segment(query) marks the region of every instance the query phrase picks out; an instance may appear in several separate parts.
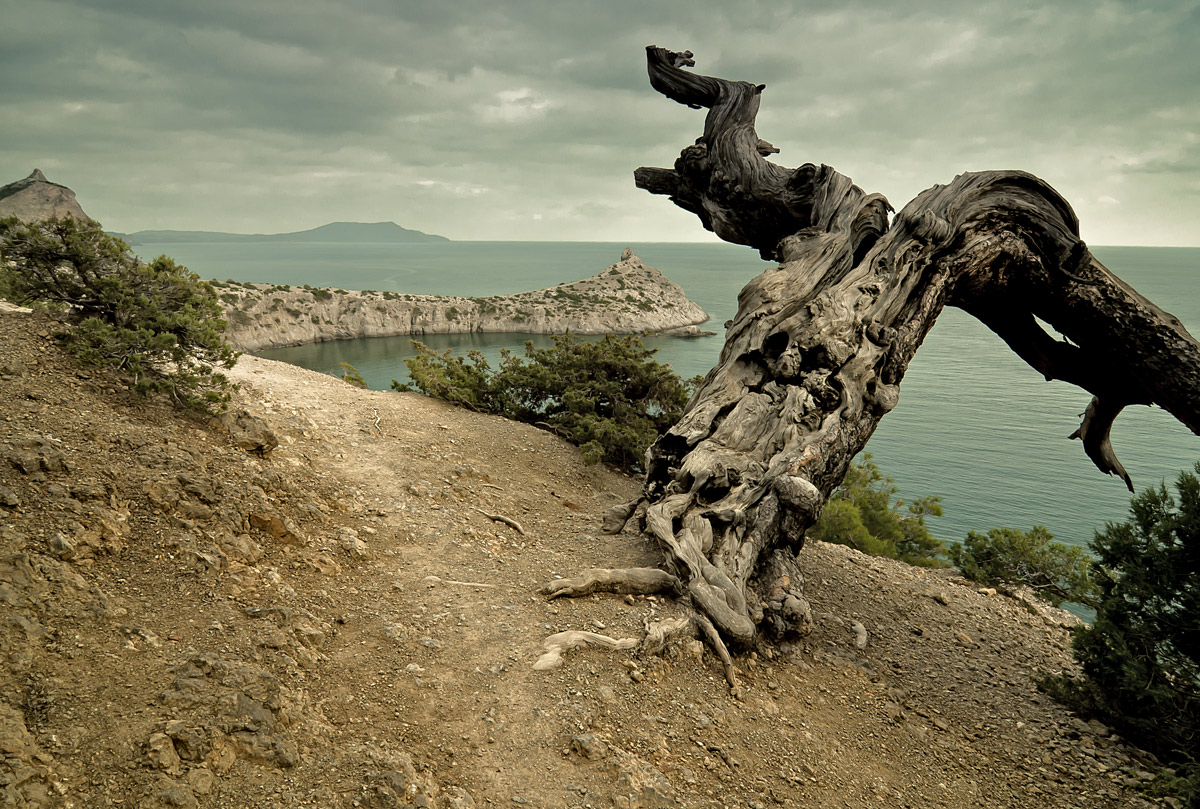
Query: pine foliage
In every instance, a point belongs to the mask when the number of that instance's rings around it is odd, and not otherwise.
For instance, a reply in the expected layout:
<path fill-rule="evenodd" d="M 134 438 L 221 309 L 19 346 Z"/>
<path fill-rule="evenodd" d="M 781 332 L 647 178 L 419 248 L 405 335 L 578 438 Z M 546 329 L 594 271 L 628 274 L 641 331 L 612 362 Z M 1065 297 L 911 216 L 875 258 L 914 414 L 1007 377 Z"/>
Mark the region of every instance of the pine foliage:
<path fill-rule="evenodd" d="M 60 336 L 83 363 L 115 369 L 129 377 L 131 389 L 144 394 L 161 393 L 183 407 L 209 409 L 225 404 L 229 397 L 230 382 L 217 368 L 232 368 L 237 355 L 224 339 L 225 324 L 212 286 L 165 255 L 147 263 L 132 254 L 125 242 L 105 234 L 98 223 L 63 218 L 28 224 L 12 218 L 0 221 L 0 293 L 18 303 L 41 305 L 64 312 L 72 326 Z"/>
<path fill-rule="evenodd" d="M 928 496 L 907 504 L 897 496 L 899 492 L 892 479 L 883 475 L 867 453 L 861 462 L 852 463 L 842 482 L 833 492 L 824 507 L 820 519 L 806 534 L 813 539 L 847 545 L 865 553 L 899 559 L 913 565 L 933 567 L 944 566 L 941 556 L 945 551 L 944 543 L 932 535 L 926 523 L 926 517 L 937 517 L 943 514 L 939 497 Z"/>
<path fill-rule="evenodd" d="M 1078 680 L 1050 680 L 1047 689 L 1075 709 L 1104 719 L 1128 738 L 1176 765 L 1177 773 L 1163 784 L 1191 806 L 1200 806 L 1200 504 L 1200 462 L 1193 473 L 1184 471 L 1177 480 L 1177 499 L 1163 486 L 1145 491 L 1132 499 L 1129 522 L 1108 525 L 1092 542 L 1100 591 L 1094 623 L 1076 634 L 1073 650 L 1085 676 Z"/>
<path fill-rule="evenodd" d="M 341 370 L 341 379 L 352 386 L 362 389 L 368 389 L 368 385 L 356 367 L 348 362 L 339 362 L 338 366 Z"/>
<path fill-rule="evenodd" d="M 654 352 L 634 337 L 609 335 L 599 340 L 587 340 L 571 335 L 555 337 L 553 347 L 540 349 L 526 342 L 524 356 L 504 351 L 499 369 L 494 371 L 480 352 L 474 350 L 464 357 L 448 351 L 440 354 L 417 342 L 418 355 L 405 360 L 411 381 L 407 386 L 393 380 L 392 387 L 401 390 L 413 389 L 470 409 L 547 426 L 581 449 L 586 463 L 604 462 L 633 471 L 642 471 L 645 450 L 653 440 L 679 418 L 688 397 L 688 388 L 670 368 L 653 360 Z"/>
<path fill-rule="evenodd" d="M 961 569 L 965 577 L 985 585 L 1014 584 L 1027 586 L 1056 607 L 1066 601 L 1094 607 L 1098 591 L 1092 572 L 1092 562 L 1084 549 L 1054 541 L 1053 535 L 1043 526 L 1035 526 L 1027 532 L 1009 528 L 994 528 L 983 534 L 970 530 L 964 543 L 950 547 L 948 554 L 953 564 Z"/>

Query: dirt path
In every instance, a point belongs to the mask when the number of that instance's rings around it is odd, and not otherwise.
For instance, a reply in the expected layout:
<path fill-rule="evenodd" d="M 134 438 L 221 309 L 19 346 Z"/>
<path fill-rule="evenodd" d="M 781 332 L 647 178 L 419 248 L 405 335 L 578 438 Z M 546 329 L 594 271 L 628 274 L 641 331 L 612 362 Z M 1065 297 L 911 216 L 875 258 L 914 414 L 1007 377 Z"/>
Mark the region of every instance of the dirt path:
<path fill-rule="evenodd" d="M 679 645 L 660 657 L 598 649 L 573 651 L 556 670 L 533 671 L 544 637 L 567 628 L 640 639 L 647 621 L 683 614 L 678 604 L 660 598 L 601 595 L 547 603 L 535 590 L 548 579 L 598 565 L 655 563 L 654 551 L 640 534 L 600 535 L 602 512 L 637 492 L 637 481 L 578 462 L 578 452 L 547 433 L 408 394 L 361 391 L 329 377 L 247 356 L 238 365 L 238 406 L 266 420 L 283 442 L 264 459 L 249 454 L 209 427 L 137 400 L 58 354 L 44 320 L 0 313 L 0 527 L 0 602 L 8 613 L 0 633 L 6 664 L 0 672 L 0 788 L 14 806 L 114 806 L 957 807 L 1117 807 L 1142 801 L 1127 787 L 1143 769 L 1103 727 L 1082 723 L 1036 692 L 1033 676 L 1067 666 L 1066 633 L 1053 613 L 1035 615 L 1011 598 L 977 591 L 962 580 L 815 543 L 801 553 L 818 628 L 802 643 L 741 656 L 745 695 L 733 700 L 715 659 L 699 645 Z"/>

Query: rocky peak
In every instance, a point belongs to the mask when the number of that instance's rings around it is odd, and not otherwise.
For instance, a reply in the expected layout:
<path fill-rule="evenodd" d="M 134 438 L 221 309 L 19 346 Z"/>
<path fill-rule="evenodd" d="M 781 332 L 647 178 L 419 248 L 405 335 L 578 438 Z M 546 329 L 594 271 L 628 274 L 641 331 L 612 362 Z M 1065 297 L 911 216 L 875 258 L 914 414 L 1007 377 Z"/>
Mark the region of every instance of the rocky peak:
<path fill-rule="evenodd" d="M 86 221 L 92 221 L 78 203 L 74 191 L 67 187 L 48 180 L 40 169 L 35 168 L 27 177 L 0 187 L 0 218 L 14 216 L 25 222 L 34 222 L 52 218 L 69 216 Z"/>

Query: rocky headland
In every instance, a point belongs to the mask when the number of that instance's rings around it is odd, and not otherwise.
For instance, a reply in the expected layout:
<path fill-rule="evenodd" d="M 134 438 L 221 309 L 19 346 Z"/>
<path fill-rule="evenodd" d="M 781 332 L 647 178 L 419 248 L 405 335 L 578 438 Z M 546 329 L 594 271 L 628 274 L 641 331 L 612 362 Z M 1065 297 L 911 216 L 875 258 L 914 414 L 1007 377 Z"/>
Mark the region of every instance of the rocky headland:
<path fill-rule="evenodd" d="M 509 295 L 484 297 L 440 296 L 249 283 L 215 282 L 228 324 L 227 338 L 239 350 L 247 351 L 349 338 L 480 332 L 519 332 L 543 334 L 629 334 L 660 333 L 696 337 L 709 316 L 685 295 L 683 289 L 626 249 L 620 261 L 594 276 L 548 288 Z"/>

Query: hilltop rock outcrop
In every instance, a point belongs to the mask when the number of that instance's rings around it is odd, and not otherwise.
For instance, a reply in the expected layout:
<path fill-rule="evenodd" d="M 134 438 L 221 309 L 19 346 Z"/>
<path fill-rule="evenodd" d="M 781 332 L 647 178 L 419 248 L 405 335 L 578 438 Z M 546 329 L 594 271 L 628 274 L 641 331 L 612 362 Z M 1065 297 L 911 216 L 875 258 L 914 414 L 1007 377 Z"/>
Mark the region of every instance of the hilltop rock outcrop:
<path fill-rule="evenodd" d="M 476 332 L 503 332 L 601 334 L 669 333 L 684 336 L 701 334 L 698 326 L 708 320 L 708 315 L 685 295 L 683 289 L 626 249 L 620 261 L 591 277 L 545 289 L 502 296 L 478 297 L 438 296 L 247 283 L 215 282 L 229 325 L 226 337 L 237 349 L 247 351 L 348 338 Z"/>
<path fill-rule="evenodd" d="M 25 222 L 35 222 L 57 217 L 69 216 L 84 221 L 92 221 L 77 202 L 75 192 L 65 186 L 48 181 L 42 172 L 35 168 L 28 177 L 0 187 L 0 218 L 14 216 Z"/>

